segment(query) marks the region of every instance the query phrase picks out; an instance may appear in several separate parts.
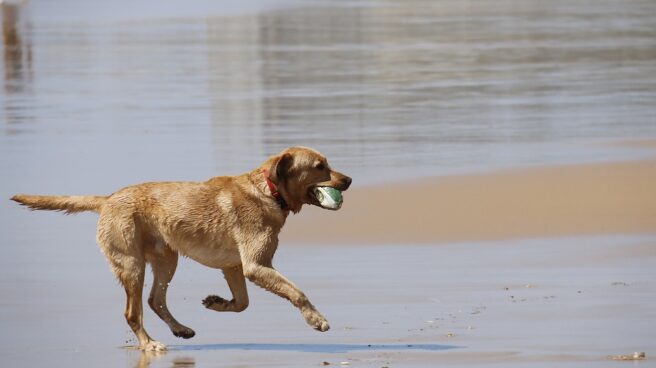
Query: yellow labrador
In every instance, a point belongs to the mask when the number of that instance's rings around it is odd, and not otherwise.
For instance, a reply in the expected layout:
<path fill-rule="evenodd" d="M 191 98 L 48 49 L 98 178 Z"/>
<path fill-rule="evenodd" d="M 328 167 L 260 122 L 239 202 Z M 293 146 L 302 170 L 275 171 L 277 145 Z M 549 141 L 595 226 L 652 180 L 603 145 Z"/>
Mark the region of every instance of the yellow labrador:
<path fill-rule="evenodd" d="M 154 279 L 148 302 L 152 310 L 168 325 L 175 336 L 189 338 L 196 334 L 193 330 L 179 323 L 170 313 L 166 304 L 166 292 L 177 266 L 178 252 L 206 266 L 222 270 L 232 294 L 231 301 L 212 294 L 203 300 L 204 307 L 217 311 L 239 312 L 247 308 L 249 301 L 245 282 L 246 278 L 263 288 L 288 300 L 300 310 L 307 323 L 316 330 L 327 331 L 329 327 L 327 320 L 318 312 L 301 290 L 272 267 L 272 259 L 278 245 L 278 235 L 290 211 L 296 213 L 300 211 L 303 204 L 321 205 L 313 193 L 314 187 L 325 186 L 344 191 L 351 185 L 351 178 L 331 169 L 325 157 L 313 149 L 302 147 L 292 147 L 270 158 L 258 168 L 250 172 L 234 177 L 215 177 L 205 182 L 165 182 L 145 183 L 124 188 L 108 196 L 48 196 L 16 195 L 11 199 L 33 209 L 71 212 L 92 211 L 100 214 L 97 230 L 97 240 L 113 271 L 126 290 L 127 298 L 125 317 L 144 350 L 166 350 L 165 346 L 148 335 L 143 326 L 142 293 L 146 263 L 151 263 Z"/>

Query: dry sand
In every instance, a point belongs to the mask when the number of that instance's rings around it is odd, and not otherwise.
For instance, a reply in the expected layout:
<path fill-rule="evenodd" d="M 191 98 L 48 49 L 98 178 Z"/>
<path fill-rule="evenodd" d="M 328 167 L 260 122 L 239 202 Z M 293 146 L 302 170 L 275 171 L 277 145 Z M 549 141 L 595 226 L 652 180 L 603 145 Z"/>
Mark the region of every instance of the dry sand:
<path fill-rule="evenodd" d="M 470 241 L 596 234 L 621 234 L 656 233 L 656 161 L 559 166 L 534 168 L 491 173 L 443 177 L 362 188 L 358 188 L 356 174 L 354 187 L 344 194 L 345 200 L 342 210 L 333 214 L 314 208 L 303 210 L 303 215 L 291 218 L 282 235 L 283 241 L 304 242 L 379 244 L 384 243 L 444 243 Z"/>

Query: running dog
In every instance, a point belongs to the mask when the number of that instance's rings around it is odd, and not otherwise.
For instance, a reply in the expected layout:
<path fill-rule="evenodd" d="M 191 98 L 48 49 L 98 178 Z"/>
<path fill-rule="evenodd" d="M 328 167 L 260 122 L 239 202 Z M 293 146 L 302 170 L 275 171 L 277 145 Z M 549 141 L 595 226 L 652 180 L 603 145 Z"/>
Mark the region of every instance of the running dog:
<path fill-rule="evenodd" d="M 222 270 L 232 294 L 231 301 L 211 294 L 201 302 L 206 308 L 221 312 L 242 312 L 249 304 L 245 279 L 289 301 L 297 308 L 311 327 L 321 332 L 329 330 L 328 322 L 299 288 L 272 267 L 272 259 L 278 247 L 278 235 L 290 212 L 298 213 L 304 204 L 322 206 L 313 191 L 317 187 L 331 187 L 341 191 L 348 190 L 352 179 L 332 169 L 325 157 L 315 150 L 303 147 L 291 147 L 265 161 L 261 166 L 250 172 L 237 176 L 214 177 L 204 182 L 153 182 L 126 187 L 108 196 L 54 196 L 16 195 L 11 199 L 34 210 L 51 210 L 69 213 L 92 211 L 100 214 L 97 229 L 97 240 L 115 275 L 124 287 L 127 295 L 125 314 L 127 322 L 138 338 L 141 350 L 164 351 L 166 346 L 150 337 L 143 326 L 142 296 L 146 263 L 151 264 L 154 279 L 148 302 L 152 310 L 168 325 L 175 336 L 191 339 L 196 332 L 177 321 L 167 308 L 166 299 L 167 288 L 175 272 L 179 253 L 206 266 Z"/>

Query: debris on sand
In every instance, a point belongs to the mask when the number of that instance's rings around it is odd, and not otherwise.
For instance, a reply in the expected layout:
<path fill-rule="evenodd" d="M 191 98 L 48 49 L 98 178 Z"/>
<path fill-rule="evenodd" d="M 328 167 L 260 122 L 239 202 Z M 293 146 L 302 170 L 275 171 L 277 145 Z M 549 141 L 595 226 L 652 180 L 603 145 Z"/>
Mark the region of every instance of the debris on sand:
<path fill-rule="evenodd" d="M 614 282 L 610 284 L 612 285 L 610 286 L 625 286 L 625 287 L 629 286 L 629 284 L 625 282 Z"/>
<path fill-rule="evenodd" d="M 646 354 L 643 352 L 634 352 L 634 354 L 632 355 L 612 355 L 608 356 L 610 359 L 615 360 L 643 360 L 646 358 Z"/>

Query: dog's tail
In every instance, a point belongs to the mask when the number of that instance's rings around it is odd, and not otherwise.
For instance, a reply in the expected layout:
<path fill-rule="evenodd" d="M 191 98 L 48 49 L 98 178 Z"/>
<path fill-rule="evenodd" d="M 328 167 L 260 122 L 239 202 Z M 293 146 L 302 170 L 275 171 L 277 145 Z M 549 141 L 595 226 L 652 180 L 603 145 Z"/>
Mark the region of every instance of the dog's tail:
<path fill-rule="evenodd" d="M 93 211 L 99 213 L 103 204 L 107 199 L 109 197 L 103 196 L 54 196 L 26 195 L 20 194 L 12 197 L 11 200 L 15 201 L 33 210 L 44 210 L 63 211 L 68 214 L 86 211 Z"/>

